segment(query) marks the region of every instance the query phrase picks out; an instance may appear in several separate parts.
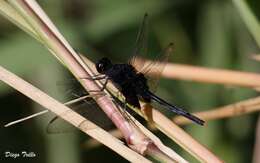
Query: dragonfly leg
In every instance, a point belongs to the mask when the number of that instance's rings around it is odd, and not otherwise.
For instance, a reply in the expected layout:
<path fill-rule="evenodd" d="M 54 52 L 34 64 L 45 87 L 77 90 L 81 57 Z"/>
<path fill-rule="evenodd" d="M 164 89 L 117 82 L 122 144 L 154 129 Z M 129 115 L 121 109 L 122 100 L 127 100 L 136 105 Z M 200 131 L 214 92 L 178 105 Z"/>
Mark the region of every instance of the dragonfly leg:
<path fill-rule="evenodd" d="M 100 90 L 91 90 L 87 92 L 101 92 L 105 89 L 108 82 L 108 77 L 106 75 L 100 74 L 102 75 L 99 74 L 97 75 L 95 75 L 91 77 L 79 78 L 81 79 L 96 80 L 100 80 L 105 79 L 105 83 L 104 84 L 102 83 L 101 82 L 102 86 Z"/>
<path fill-rule="evenodd" d="M 102 85 L 101 89 L 99 90 L 91 90 L 87 92 L 101 92 L 105 90 L 106 88 L 106 86 L 108 82 L 109 78 L 107 77 L 103 78 L 105 79 L 105 83 L 101 83 Z"/>
<path fill-rule="evenodd" d="M 121 114 L 121 115 L 127 119 L 127 120 L 131 120 L 130 119 L 126 112 L 126 106 L 127 108 L 126 103 L 125 101 L 123 105 L 121 109 L 119 106 L 117 106 L 118 110 Z"/>
<path fill-rule="evenodd" d="M 90 77 L 79 78 L 82 79 L 95 80 L 101 80 L 106 78 L 108 76 L 101 74 L 97 74 L 99 75 L 95 75 Z"/>
<path fill-rule="evenodd" d="M 138 127 L 135 122 L 135 119 L 131 117 L 132 116 L 128 113 L 127 109 L 128 110 L 127 102 L 124 100 L 121 101 L 118 99 L 120 94 L 121 94 L 120 91 L 118 91 L 115 96 L 112 97 L 113 102 L 115 103 L 118 110 L 125 119 L 129 122 L 137 127 Z"/>
<path fill-rule="evenodd" d="M 137 119 L 132 118 L 130 114 L 127 112 L 127 106 L 128 108 L 127 103 L 124 99 L 124 109 L 122 110 L 123 114 L 124 117 L 131 123 L 138 128 L 138 125 L 137 127 L 135 120 Z"/>
<path fill-rule="evenodd" d="M 127 120 L 135 125 L 135 123 L 127 111 L 127 106 L 128 108 L 127 103 L 124 99 L 124 101 L 122 106 L 122 110 L 121 108 L 118 109 L 122 115 L 122 116 L 126 118 L 126 120 Z"/>
<path fill-rule="evenodd" d="M 101 90 L 99 91 L 103 91 L 105 89 L 109 79 L 107 78 L 109 77 L 106 77 L 105 82 L 102 86 Z"/>

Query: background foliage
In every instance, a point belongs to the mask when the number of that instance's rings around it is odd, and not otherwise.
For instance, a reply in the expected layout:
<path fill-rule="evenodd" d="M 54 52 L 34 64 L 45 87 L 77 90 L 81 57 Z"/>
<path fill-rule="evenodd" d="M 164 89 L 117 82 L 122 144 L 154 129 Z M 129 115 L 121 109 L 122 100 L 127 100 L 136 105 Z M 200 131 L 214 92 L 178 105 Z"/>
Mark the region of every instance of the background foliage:
<path fill-rule="evenodd" d="M 175 53 L 170 57 L 170 62 L 219 68 L 258 72 L 260 64 L 250 59 L 251 55 L 257 53 L 259 49 L 241 17 L 237 9 L 231 1 L 214 0 L 206 1 L 195 1 L 191 0 L 181 1 L 131 0 L 112 0 L 108 1 L 102 0 L 83 1 L 77 0 L 47 0 L 38 1 L 46 12 L 75 49 L 95 61 L 103 56 L 107 56 L 116 61 L 123 61 L 129 57 L 133 49 L 138 28 L 145 12 L 149 13 L 150 30 L 149 53 L 157 53 L 170 42 L 175 42 Z M 114 161 L 126 161 L 105 147 L 86 149 L 82 144 L 87 137 L 78 133 L 51 135 L 46 134 L 45 128 L 51 116 L 46 115 L 9 128 L 0 128 L 0 154 L 2 160 L 6 151 L 17 153 L 22 151 L 33 152 L 38 156 L 32 159 L 24 158 L 13 159 L 9 158 L 5 159 L 6 162 L 56 162 Z M 64 100 L 64 96 L 54 83 L 65 80 L 68 76 L 64 69 L 49 53 L 46 49 L 29 36 L 1 16 L 0 21 L 0 64 L 18 75 L 23 77 L 57 99 Z M 187 131 L 221 158 L 227 162 L 251 162 L 254 143 L 256 120 L 256 114 L 252 114 L 229 119 L 210 121 L 206 127 L 191 125 L 184 127 Z M 256 96 L 256 92 L 245 88 L 231 87 L 220 85 L 168 80 L 163 79 L 160 83 L 158 94 L 168 100 L 191 111 L 197 111 L 206 110 Z M 0 125 L 33 113 L 39 110 L 39 106 L 0 82 L 0 120 Z M 175 144 L 167 140 L 165 136 L 158 133 L 164 142 L 181 153 L 184 157 L 193 162 L 193 158 Z M 260 3 L 252 0 L 248 2 L 253 13 L 259 18 Z M 173 116 L 166 112 L 169 116 Z"/>

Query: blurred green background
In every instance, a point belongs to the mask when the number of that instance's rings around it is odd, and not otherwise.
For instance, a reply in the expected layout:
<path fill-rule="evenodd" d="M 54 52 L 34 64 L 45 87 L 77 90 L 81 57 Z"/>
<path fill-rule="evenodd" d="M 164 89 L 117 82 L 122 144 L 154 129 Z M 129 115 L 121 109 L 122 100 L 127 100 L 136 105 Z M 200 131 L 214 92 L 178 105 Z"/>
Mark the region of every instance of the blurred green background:
<path fill-rule="evenodd" d="M 175 43 L 175 53 L 170 57 L 170 62 L 219 68 L 258 72 L 260 64 L 248 58 L 253 54 L 259 53 L 259 49 L 238 11 L 231 1 L 218 0 L 200 1 L 188 0 L 184 1 L 178 0 L 172 1 L 140 0 L 91 0 L 87 1 L 79 0 L 47 0 L 38 2 L 75 49 L 94 61 L 106 55 L 115 61 L 122 61 L 128 58 L 133 50 L 138 28 L 145 12 L 149 13 L 149 53 L 159 53 L 170 41 Z M 42 162 L 55 163 L 60 162 L 64 163 L 99 162 L 126 162 L 125 160 L 104 146 L 88 149 L 81 145 L 88 137 L 80 132 L 64 134 L 47 134 L 45 130 L 48 121 L 53 115 L 44 115 L 9 128 L 2 128 L 4 124 L 44 109 L 23 95 L 0 82 L 0 126 L 0 157 L 5 162 Z M 0 65 L 17 74 L 59 100 L 65 102 L 63 93 L 57 88 L 56 81 L 66 81 L 68 74 L 63 66 L 41 45 L 32 38 L 1 16 L 0 21 Z M 227 119 L 211 121 L 204 127 L 194 125 L 184 126 L 186 130 L 200 142 L 205 145 L 219 157 L 229 163 L 237 163 L 252 162 L 257 114 L 253 114 Z M 206 110 L 256 96 L 256 92 L 246 88 L 231 87 L 219 85 L 162 79 L 159 86 L 158 94 L 168 100 L 193 112 Z M 192 162 L 197 162 L 194 158 L 162 134 L 156 133 L 164 143 L 174 149 L 184 157 Z M 7 151 L 14 153 L 20 153 L 21 151 L 34 152 L 37 156 L 33 158 L 4 158 Z M 260 18 L 260 1 L 247 1 L 253 13 Z M 164 111 L 169 117 L 174 115 Z"/>

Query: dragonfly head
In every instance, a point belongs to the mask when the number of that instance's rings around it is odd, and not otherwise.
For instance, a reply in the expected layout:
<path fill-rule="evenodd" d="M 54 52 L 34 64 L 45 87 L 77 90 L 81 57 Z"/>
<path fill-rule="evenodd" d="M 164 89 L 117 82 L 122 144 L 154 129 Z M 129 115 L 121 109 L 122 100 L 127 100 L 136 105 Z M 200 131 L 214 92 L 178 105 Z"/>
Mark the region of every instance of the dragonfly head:
<path fill-rule="evenodd" d="M 100 73 L 103 74 L 113 66 L 113 65 L 109 59 L 105 57 L 101 59 L 94 65 L 96 66 L 96 70 Z"/>

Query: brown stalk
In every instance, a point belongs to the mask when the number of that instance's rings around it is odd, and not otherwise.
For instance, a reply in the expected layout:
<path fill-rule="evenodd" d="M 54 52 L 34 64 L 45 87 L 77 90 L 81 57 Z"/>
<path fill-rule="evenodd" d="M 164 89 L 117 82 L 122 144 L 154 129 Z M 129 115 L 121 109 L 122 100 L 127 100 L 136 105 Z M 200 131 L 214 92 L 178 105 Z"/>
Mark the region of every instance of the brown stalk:
<path fill-rule="evenodd" d="M 195 113 L 193 114 L 195 115 L 202 119 L 206 121 L 211 120 L 225 118 L 237 116 L 249 113 L 255 112 L 260 110 L 260 97 L 255 97 L 257 98 L 253 98 L 235 103 L 221 107 L 220 107 L 206 111 Z M 190 121 L 180 116 L 178 116 L 173 118 L 173 121 L 178 124 L 183 125 L 191 123 Z"/>
<path fill-rule="evenodd" d="M 260 75 L 255 73 L 230 70 L 220 69 L 216 69 L 203 67 L 186 65 L 169 63 L 165 66 L 163 73 L 162 71 L 162 76 L 166 78 L 172 79 L 176 79 L 192 81 L 207 83 L 230 85 L 246 87 L 255 88 L 259 88 L 260 86 Z M 152 71 L 150 75 L 153 75 Z"/>
<path fill-rule="evenodd" d="M 101 145 L 97 140 L 93 139 L 89 139 L 82 144 L 85 148 L 90 149 L 94 147 L 96 147 L 100 145 Z M 110 134 L 117 138 L 122 138 L 123 136 L 121 132 L 117 129 L 116 129 L 109 131 Z"/>
<path fill-rule="evenodd" d="M 198 159 L 203 162 L 216 162 L 214 163 L 220 162 L 224 162 L 221 160 L 203 145 L 198 142 L 188 134 L 182 129 L 158 111 L 156 109 L 152 109 L 152 119 L 156 125 L 159 130 L 160 130 L 167 135 L 186 150 L 190 153 L 191 153 Z"/>

